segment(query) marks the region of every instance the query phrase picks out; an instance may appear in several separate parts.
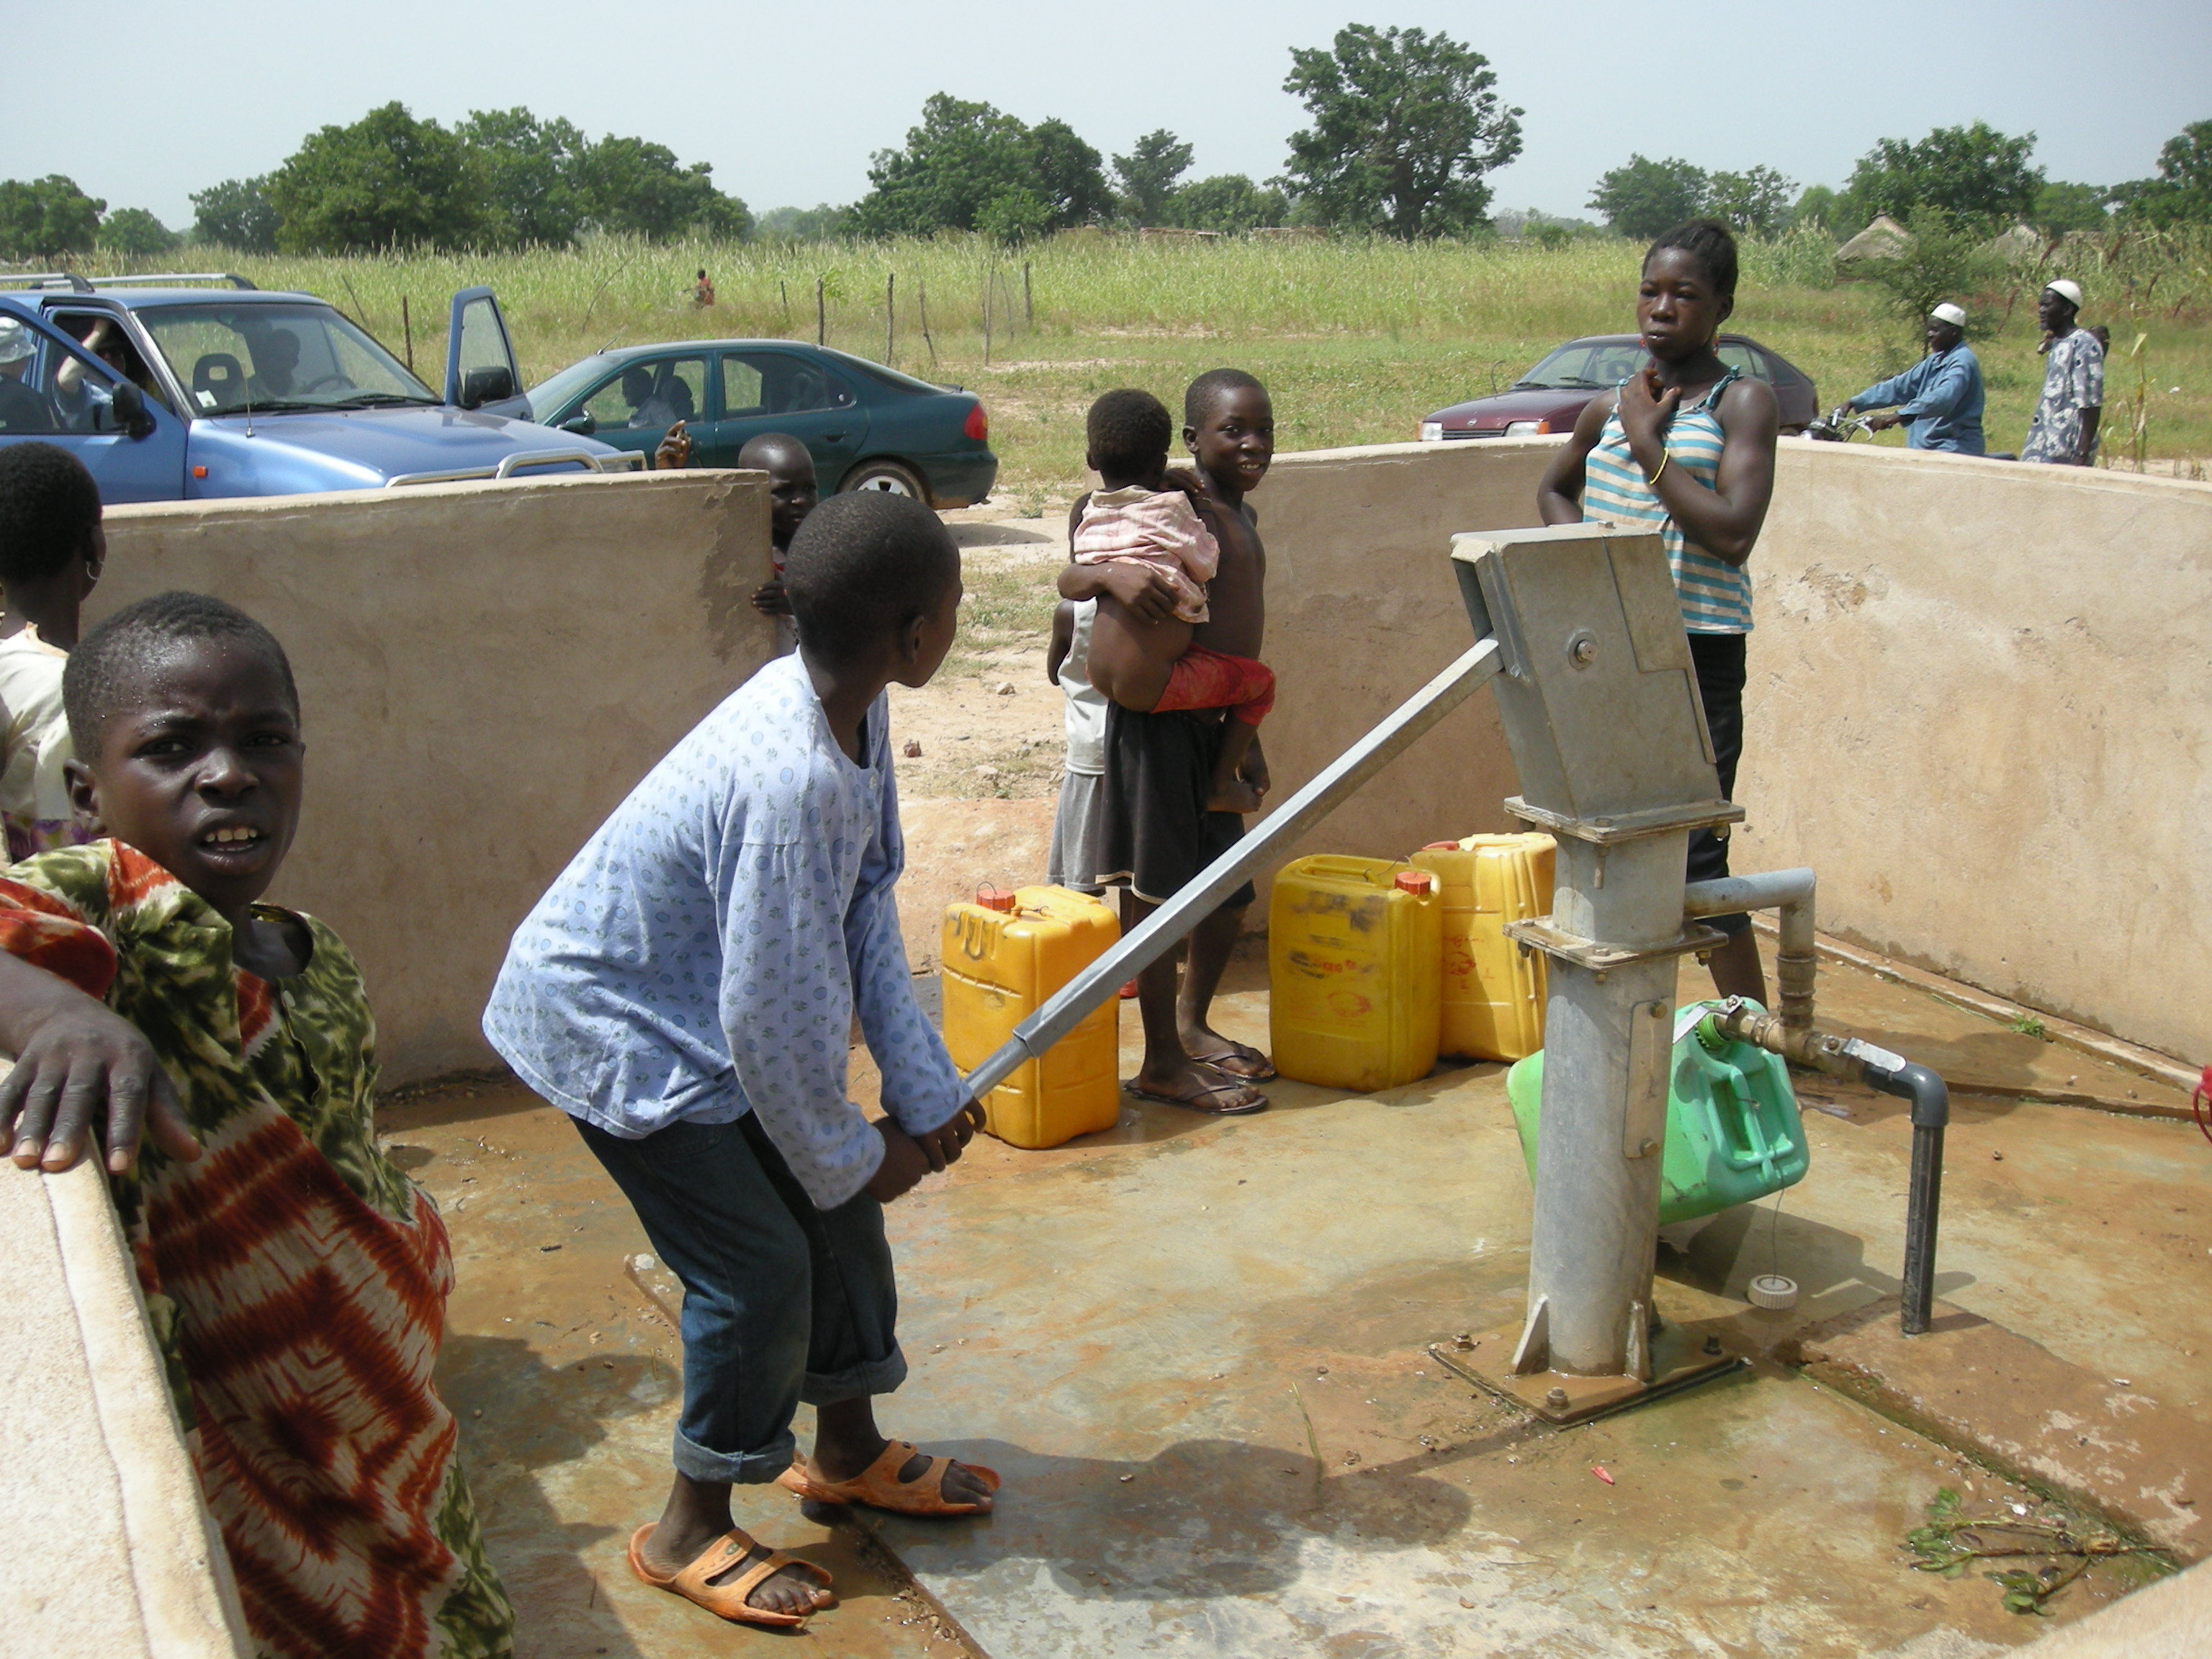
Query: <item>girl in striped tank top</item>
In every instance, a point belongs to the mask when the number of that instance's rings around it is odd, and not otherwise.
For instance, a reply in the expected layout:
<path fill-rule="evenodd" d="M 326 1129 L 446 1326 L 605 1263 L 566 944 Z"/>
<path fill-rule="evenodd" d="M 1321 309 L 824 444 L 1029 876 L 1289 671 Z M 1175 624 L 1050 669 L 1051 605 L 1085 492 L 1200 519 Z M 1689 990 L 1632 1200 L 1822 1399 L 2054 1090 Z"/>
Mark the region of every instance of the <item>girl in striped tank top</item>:
<path fill-rule="evenodd" d="M 1771 501 L 1778 427 L 1777 405 L 1771 388 L 1725 366 L 1715 350 L 1717 331 L 1733 310 L 1738 263 L 1734 237 L 1723 223 L 1698 219 L 1668 232 L 1650 246 L 1643 265 L 1638 306 L 1638 329 L 1651 361 L 1611 394 L 1592 399 L 1540 484 L 1538 505 L 1546 525 L 1597 520 L 1656 528 L 1667 551 L 1690 643 L 1724 796 L 1731 798 L 1741 745 L 1747 637 L 1753 626 L 1747 563 Z M 1747 915 L 1713 918 L 1729 939 L 1711 961 L 1719 994 L 1766 999 L 1764 977 Z M 1692 882 L 1729 874 L 1726 833 L 1699 830 L 1691 836 L 1687 877 Z"/>

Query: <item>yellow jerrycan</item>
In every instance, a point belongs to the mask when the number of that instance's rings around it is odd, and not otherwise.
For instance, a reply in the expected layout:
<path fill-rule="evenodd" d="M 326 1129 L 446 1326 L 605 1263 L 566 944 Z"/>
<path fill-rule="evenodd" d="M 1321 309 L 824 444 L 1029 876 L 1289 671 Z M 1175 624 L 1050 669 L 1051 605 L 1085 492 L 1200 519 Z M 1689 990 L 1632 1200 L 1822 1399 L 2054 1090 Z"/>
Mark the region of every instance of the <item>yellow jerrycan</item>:
<path fill-rule="evenodd" d="M 1505 923 L 1548 915 L 1553 897 L 1556 843 L 1548 834 L 1521 833 L 1478 836 L 1432 844 L 1413 856 L 1413 865 L 1436 873 L 1441 882 L 1443 908 L 1441 1054 L 1466 1058 L 1516 1061 L 1542 1048 L 1547 987 L 1545 959 L 1540 952 L 1524 953 L 1502 930 Z"/>
<path fill-rule="evenodd" d="M 982 887 L 973 902 L 956 902 L 945 909 L 941 936 L 944 1036 L 954 1063 L 968 1073 L 1003 1045 L 1018 1024 L 1117 941 L 1121 929 L 1114 912 L 1096 898 L 1056 886 L 1037 885 L 1010 891 Z M 1042 1056 L 1022 1066 L 984 1100 L 988 1132 L 1012 1145 L 1030 1150 L 1054 1147 L 1079 1135 L 1114 1127 L 1120 1118 L 1118 1000 L 1110 998 Z"/>
<path fill-rule="evenodd" d="M 1398 1086 L 1429 1074 L 1437 1059 L 1442 981 L 1443 906 L 1436 876 L 1403 862 L 1320 854 L 1292 861 L 1275 878 L 1269 909 L 1271 1056 L 1280 1074 L 1295 1080 L 1365 1092 Z"/>

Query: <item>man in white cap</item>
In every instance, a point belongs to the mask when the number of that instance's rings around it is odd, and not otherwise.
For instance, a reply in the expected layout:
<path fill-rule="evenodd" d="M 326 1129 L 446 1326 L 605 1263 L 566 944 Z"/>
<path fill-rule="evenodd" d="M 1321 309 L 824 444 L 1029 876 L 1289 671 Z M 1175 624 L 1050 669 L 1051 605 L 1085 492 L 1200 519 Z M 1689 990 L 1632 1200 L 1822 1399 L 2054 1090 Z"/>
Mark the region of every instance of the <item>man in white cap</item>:
<path fill-rule="evenodd" d="M 1975 354 L 1963 343 L 1966 314 L 1960 306 L 1947 302 L 1935 307 L 1924 331 L 1929 354 L 1905 372 L 1868 388 L 1850 399 L 1846 408 L 1883 410 L 1869 422 L 1876 431 L 1908 422 L 1907 447 L 1982 455 L 1984 452 L 1983 421 L 1984 394 L 1982 372 Z"/>
<path fill-rule="evenodd" d="M 2091 465 L 2096 454 L 2104 387 L 2104 353 L 2094 334 L 2075 325 L 2083 295 L 2077 283 L 2062 277 L 2046 285 L 2039 300 L 2039 315 L 2047 335 L 2045 377 L 2040 400 L 2021 454 L 2022 461 L 2076 465 Z"/>
<path fill-rule="evenodd" d="M 36 342 L 30 330 L 15 318 L 0 315 L 0 435 L 49 434 L 58 430 L 54 412 L 47 399 L 26 381 L 34 360 Z"/>

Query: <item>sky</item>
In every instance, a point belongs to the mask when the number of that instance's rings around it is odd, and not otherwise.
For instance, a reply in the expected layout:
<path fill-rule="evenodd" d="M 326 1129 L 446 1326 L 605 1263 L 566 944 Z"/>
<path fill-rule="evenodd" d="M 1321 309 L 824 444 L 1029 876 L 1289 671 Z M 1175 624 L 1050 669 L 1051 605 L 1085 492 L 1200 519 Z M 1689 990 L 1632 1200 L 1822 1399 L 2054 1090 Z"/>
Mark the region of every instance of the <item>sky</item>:
<path fill-rule="evenodd" d="M 1193 173 L 1278 174 L 1303 108 L 1281 88 L 1292 47 L 1325 46 L 1347 21 L 1444 32 L 1489 57 L 1504 100 L 1523 108 L 1523 156 L 1493 175 L 1495 205 L 1580 216 L 1596 177 L 1638 152 L 1736 172 L 1763 162 L 1799 183 L 1838 185 L 1874 141 L 1981 119 L 2004 131 L 2039 134 L 2035 159 L 2054 178 L 2103 185 L 2152 174 L 2160 145 L 2191 121 L 2212 118 L 2212 3 L 2198 0 L 1814 4 L 1488 3 L 1379 5 L 1366 0 L 1283 0 L 1210 9 L 1148 0 L 758 4 L 747 0 L 684 0 L 656 5 L 544 0 L 380 0 L 374 5 L 232 3 L 230 0 L 111 0 L 71 28 L 100 36 L 96 52 L 62 53 L 10 88 L 5 175 L 64 173 L 111 207 L 146 206 L 174 228 L 190 223 L 192 191 L 276 167 L 308 131 L 394 100 L 440 121 L 519 104 L 599 133 L 638 134 L 714 167 L 715 183 L 753 208 L 849 202 L 865 192 L 870 153 L 898 144 L 933 91 L 991 103 L 1030 122 L 1059 116 L 1109 156 L 1162 125 L 1194 145 Z"/>

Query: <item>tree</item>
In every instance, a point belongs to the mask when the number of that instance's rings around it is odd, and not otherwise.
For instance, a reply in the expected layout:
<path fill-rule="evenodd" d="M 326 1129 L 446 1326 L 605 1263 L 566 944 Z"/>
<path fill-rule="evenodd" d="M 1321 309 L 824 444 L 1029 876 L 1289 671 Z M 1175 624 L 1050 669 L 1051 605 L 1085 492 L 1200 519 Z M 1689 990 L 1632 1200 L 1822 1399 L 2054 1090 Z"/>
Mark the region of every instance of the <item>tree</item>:
<path fill-rule="evenodd" d="M 1790 215 L 1790 228 L 1818 228 L 1839 239 L 1864 228 L 1863 225 L 1844 222 L 1841 196 L 1838 191 L 1825 185 L 1811 185 L 1802 192 Z"/>
<path fill-rule="evenodd" d="M 2099 232 L 2110 227 L 2111 218 L 2108 206 L 2114 192 L 2100 186 L 2049 180 L 2040 185 L 2029 222 L 2051 236 L 2077 231 Z"/>
<path fill-rule="evenodd" d="M 1501 106 L 1486 58 L 1443 34 L 1352 24 L 1336 33 L 1332 51 L 1295 48 L 1285 88 L 1304 100 L 1313 125 L 1291 137 L 1288 183 L 1294 192 L 1333 226 L 1380 230 L 1403 239 L 1468 232 L 1484 224 L 1492 191 L 1483 177 L 1521 153 L 1520 108 Z"/>
<path fill-rule="evenodd" d="M 372 111 L 350 126 L 326 125 L 307 137 L 271 178 L 268 192 L 277 216 L 276 245 L 287 252 L 346 252 L 396 245 L 450 248 L 482 246 L 495 226 L 485 167 L 480 157 L 460 137 L 432 120 L 416 120 L 396 100 Z"/>
<path fill-rule="evenodd" d="M 1982 216 L 1954 214 L 1940 208 L 1923 205 L 1908 209 L 1905 222 L 1911 239 L 1895 255 L 1866 261 L 1861 273 L 1887 295 L 1890 307 L 1917 343 L 1934 306 L 1996 285 L 2005 279 L 2001 257 L 1989 249 L 1986 221 Z"/>
<path fill-rule="evenodd" d="M 1053 217 L 1052 208 L 1032 190 L 1021 186 L 1010 185 L 999 188 L 978 211 L 975 229 L 994 241 L 1008 246 L 1033 240 L 1048 232 Z"/>
<path fill-rule="evenodd" d="M 52 261 L 68 254 L 88 252 L 94 247 L 100 214 L 105 210 L 106 202 L 86 196 L 70 179 L 58 173 L 29 181 L 10 179 L 0 183 L 0 258 Z"/>
<path fill-rule="evenodd" d="M 1787 218 L 1795 182 L 1761 164 L 1743 173 L 1717 173 L 1710 175 L 1702 210 L 1730 224 L 1737 231 L 1770 237 L 1782 228 Z"/>
<path fill-rule="evenodd" d="M 869 172 L 872 191 L 854 207 L 855 228 L 866 235 L 930 234 L 942 229 L 975 230 L 982 207 L 1000 191 L 1029 186 L 1030 165 L 1023 123 L 988 104 L 959 100 L 940 91 L 925 101 L 921 124 L 908 131 L 903 149 L 875 152 Z"/>
<path fill-rule="evenodd" d="M 1100 155 L 1063 122 L 1048 118 L 1032 128 L 988 104 L 964 101 L 939 92 L 925 101 L 921 125 L 908 130 L 902 149 L 878 151 L 871 159 L 871 192 L 852 209 L 852 227 L 860 235 L 928 235 L 941 230 L 983 230 L 985 209 L 996 202 L 989 234 L 1004 234 L 1011 225 L 1027 222 L 1028 208 L 1017 199 L 1024 192 L 1044 209 L 1043 228 L 1056 229 L 1102 219 L 1112 205 Z"/>
<path fill-rule="evenodd" d="M 1138 138 L 1129 155 L 1114 155 L 1112 164 L 1124 215 L 1138 227 L 1164 224 L 1167 204 L 1182 174 L 1190 167 L 1194 155 L 1191 146 L 1162 128 Z"/>
<path fill-rule="evenodd" d="M 2156 179 L 2130 182 L 2114 192 L 2128 216 L 2156 225 L 2212 222 L 2212 120 L 2193 122 L 2161 147 Z"/>
<path fill-rule="evenodd" d="M 1284 191 L 1273 185 L 1260 186 L 1243 173 L 1215 175 L 1185 185 L 1175 191 L 1166 207 L 1168 223 L 1184 228 L 1238 234 L 1257 228 L 1282 225 L 1290 206 Z"/>
<path fill-rule="evenodd" d="M 1085 141 L 1064 121 L 1049 118 L 1028 130 L 1028 145 L 1035 182 L 1029 187 L 1047 205 L 1048 227 L 1055 230 L 1100 221 L 1110 216 L 1114 198 L 1105 179 L 1101 153 Z"/>
<path fill-rule="evenodd" d="M 836 239 L 846 234 L 851 210 L 823 203 L 810 210 L 790 205 L 769 210 L 759 216 L 755 233 L 764 238 L 775 238 L 797 242 L 814 242 Z"/>
<path fill-rule="evenodd" d="M 684 167 L 668 148 L 641 138 L 609 135 L 584 149 L 568 171 L 585 223 L 605 232 L 665 241 L 690 231 L 737 240 L 750 233 L 752 220 L 743 203 L 720 192 L 711 182 L 711 165 L 702 161 Z"/>
<path fill-rule="evenodd" d="M 482 160 L 489 195 L 491 240 L 501 246 L 567 246 L 574 241 L 585 216 L 574 180 L 577 167 L 588 145 L 582 132 L 564 118 L 541 120 L 526 107 L 471 112 L 455 131 Z"/>
<path fill-rule="evenodd" d="M 1639 240 L 1647 240 L 1700 213 L 1711 184 L 1705 172 L 1677 157 L 1655 161 L 1637 152 L 1626 165 L 1601 175 L 1587 204 L 1604 215 L 1615 233 Z"/>
<path fill-rule="evenodd" d="M 182 239 L 165 226 L 151 211 L 142 208 L 125 208 L 110 214 L 99 227 L 96 244 L 102 249 L 130 258 L 144 258 L 167 253 L 179 246 Z"/>
<path fill-rule="evenodd" d="M 2008 137 L 1978 121 L 1970 127 L 1937 128 L 1919 142 L 1882 138 L 1857 162 L 1844 191 L 1860 224 L 1869 222 L 1879 213 L 1904 220 L 1915 208 L 1929 207 L 1977 222 L 1984 230 L 2001 228 L 2031 215 L 2043 179 L 2043 170 L 2029 166 L 2036 134 Z"/>
<path fill-rule="evenodd" d="M 246 252 L 268 253 L 276 251 L 277 215 L 269 194 L 270 179 L 266 177 L 227 180 L 191 196 L 196 213 L 193 240 Z"/>

